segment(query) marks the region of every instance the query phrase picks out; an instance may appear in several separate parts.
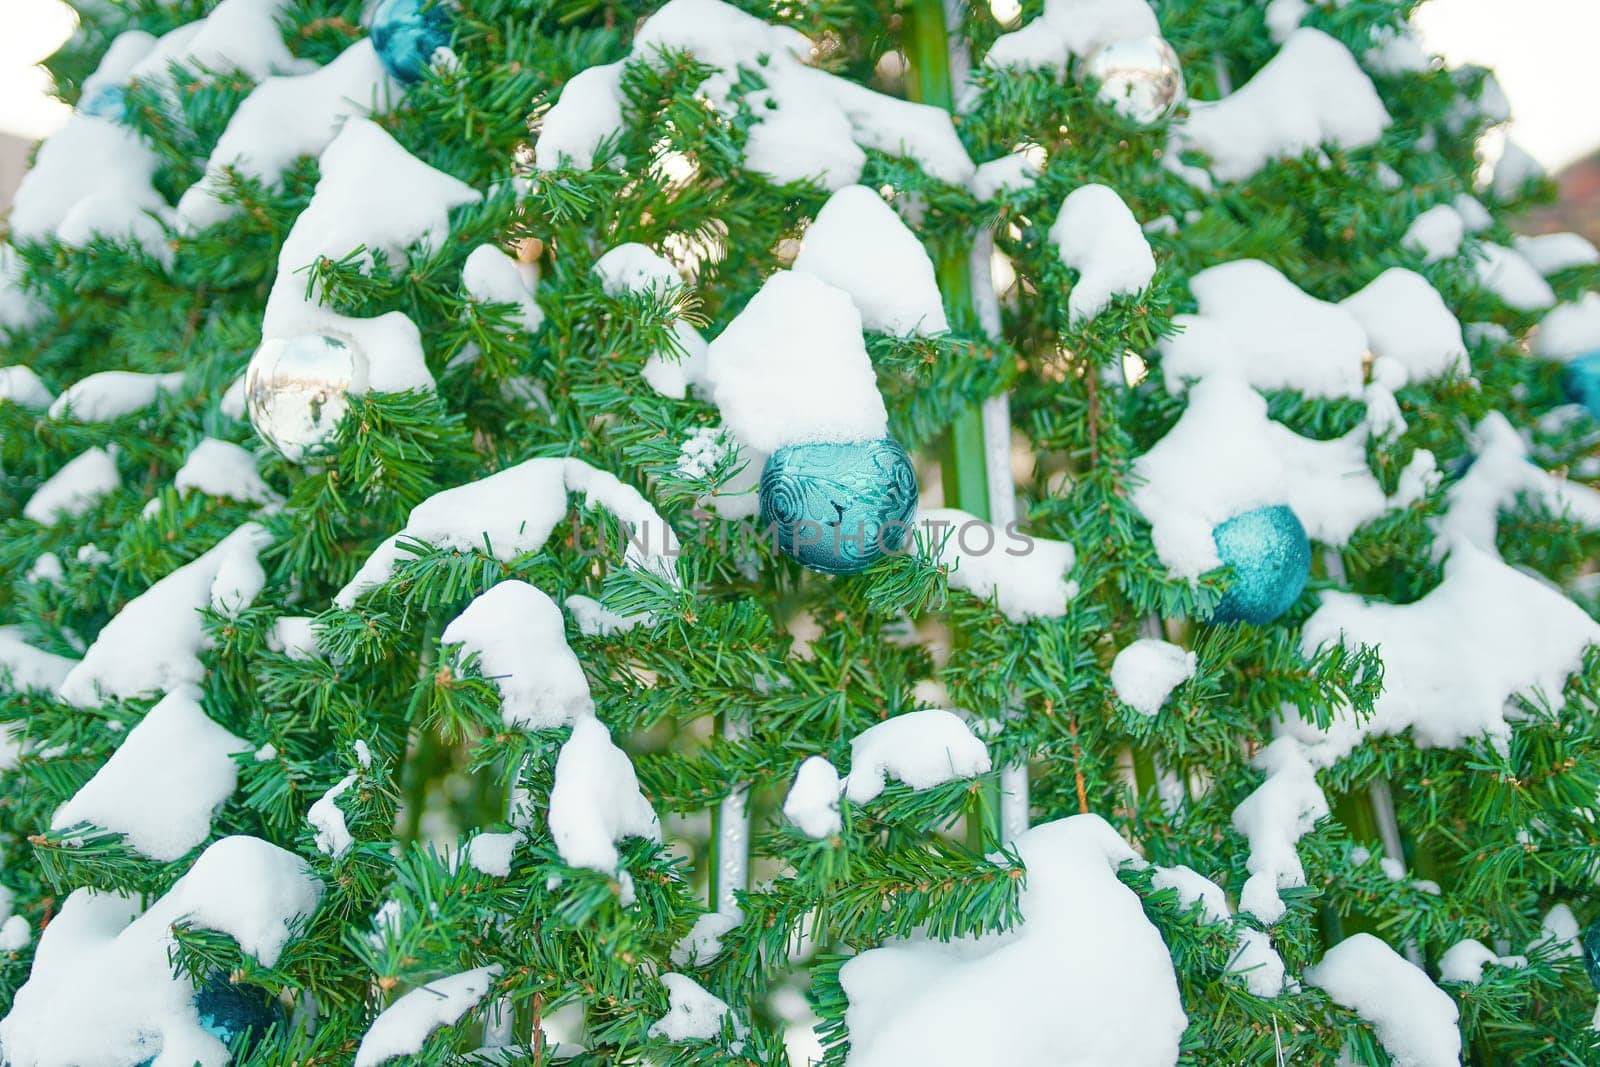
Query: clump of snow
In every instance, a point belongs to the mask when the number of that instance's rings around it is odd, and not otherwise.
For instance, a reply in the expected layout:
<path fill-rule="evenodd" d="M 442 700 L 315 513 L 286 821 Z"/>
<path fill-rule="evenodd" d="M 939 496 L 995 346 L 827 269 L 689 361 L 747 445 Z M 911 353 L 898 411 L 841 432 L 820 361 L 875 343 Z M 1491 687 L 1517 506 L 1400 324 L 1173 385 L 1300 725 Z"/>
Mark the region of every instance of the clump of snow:
<path fill-rule="evenodd" d="M 609 250 L 595 262 L 593 269 L 600 277 L 603 291 L 613 296 L 651 292 L 666 294 L 682 288 L 685 284 L 675 267 L 647 246 L 637 243 L 625 243 Z M 642 372 L 644 379 L 657 393 L 675 399 L 685 399 L 691 386 L 701 389 L 705 384 L 705 365 L 708 346 L 701 334 L 684 320 L 672 324 L 672 350 L 651 353 Z"/>
<path fill-rule="evenodd" d="M 268 647 L 285 655 L 292 660 L 306 661 L 319 657 L 321 653 L 313 624 L 315 619 L 310 616 L 281 616 L 275 620 L 267 639 Z"/>
<path fill-rule="evenodd" d="M 717 911 L 702 913 L 696 920 L 688 934 L 675 945 L 670 955 L 670 961 L 675 966 L 702 966 L 709 963 L 721 954 L 723 947 L 721 939 L 740 924 L 743 916 L 737 909 L 727 911 Z"/>
<path fill-rule="evenodd" d="M 40 936 L 31 973 L 0 1027 L 8 1062 L 19 1067 L 68 1067 L 93 1063 L 130 1064 L 159 1055 L 164 1062 L 220 1067 L 229 1062 L 228 1047 L 201 1026 L 191 982 L 174 976 L 168 957 L 174 946 L 172 926 L 180 921 L 229 935 L 266 967 L 274 966 L 298 924 L 316 909 L 322 888 L 300 857 L 251 837 L 227 837 L 211 845 L 180 880 L 142 916 L 134 898 L 83 889 L 74 891 Z"/>
<path fill-rule="evenodd" d="M 71 705 L 94 706 L 104 697 L 123 699 L 171 691 L 184 684 L 199 684 L 205 676 L 198 654 L 208 646 L 200 612 L 206 608 L 233 613 L 252 601 L 266 581 L 256 555 L 271 542 L 269 533 L 256 523 L 245 523 L 200 557 L 173 571 L 127 603 L 98 634 L 81 661 L 60 684 L 60 696 Z"/>
<path fill-rule="evenodd" d="M 990 67 L 1064 71 L 1072 57 L 1087 56 L 1101 46 L 1112 42 L 1160 35 L 1159 26 L 1150 5 L 1144 0 L 1046 0 L 1041 15 L 1019 29 L 998 37 L 983 61 Z"/>
<path fill-rule="evenodd" d="M 857 182 L 865 162 L 864 147 L 912 158 L 933 176 L 952 184 L 965 184 L 976 171 L 952 126 L 949 114 L 938 108 L 888 97 L 801 63 L 813 53 L 810 40 L 793 28 L 770 25 L 720 0 L 671 0 L 639 26 L 628 62 L 660 63 L 665 52 L 688 52 L 717 71 L 699 89 L 708 104 L 731 116 L 737 112 L 732 86 L 739 68 L 758 72 L 766 87 L 743 95 L 744 103 L 760 119 L 749 128 L 745 150 L 747 168 L 779 182 L 815 179 L 832 191 Z M 596 150 L 623 125 L 622 63 L 589 68 L 567 83 L 559 100 L 546 115 L 535 148 L 535 164 L 540 170 L 597 164 Z"/>
<path fill-rule="evenodd" d="M 1420 274 L 1401 268 L 1391 268 L 1340 304 L 1364 329 L 1374 358 L 1392 360 L 1405 369 L 1405 381 L 1426 381 L 1453 371 L 1465 372 L 1470 369 L 1461 325 L 1436 289 Z"/>
<path fill-rule="evenodd" d="M 1292 158 L 1323 146 L 1352 149 L 1375 144 L 1390 124 L 1390 117 L 1370 80 L 1344 45 L 1319 30 L 1304 28 L 1291 33 L 1280 51 L 1244 87 L 1216 102 L 1191 102 L 1189 117 L 1174 127 L 1169 152 L 1198 150 L 1209 156 L 1211 174 L 1225 182 L 1248 178 L 1274 159 Z"/>
<path fill-rule="evenodd" d="M 308 810 L 307 821 L 315 832 L 315 845 L 320 852 L 336 859 L 343 856 L 354 845 L 354 840 L 348 828 L 344 811 L 337 805 L 337 800 L 353 786 L 358 776 L 353 771 L 326 791 Z"/>
<path fill-rule="evenodd" d="M 31 368 L 22 365 L 0 368 L 0 401 L 9 402 L 22 407 L 37 410 L 46 409 L 54 402 L 54 396 Z M 4 324 L 3 312 L 0 312 L 0 325 Z M 0 301 L 4 300 L 4 294 L 0 292 Z"/>
<path fill-rule="evenodd" d="M 1189 867 L 1180 865 L 1175 867 L 1154 867 L 1151 886 L 1156 889 L 1172 888 L 1186 908 L 1200 905 L 1203 920 L 1212 923 L 1228 923 L 1234 926 L 1236 948 L 1227 968 L 1228 973 L 1240 975 L 1251 994 L 1262 997 L 1280 996 L 1287 985 L 1285 965 L 1266 934 L 1248 926 L 1233 923 L 1224 891 L 1217 883 Z"/>
<path fill-rule="evenodd" d="M 325 67 L 308 72 L 277 75 L 261 81 L 239 105 L 212 151 L 203 177 L 186 191 L 178 203 L 177 216 L 192 231 L 224 221 L 238 210 L 237 205 L 223 202 L 219 195 L 228 185 L 228 170 L 275 188 L 283 171 L 299 156 L 317 156 L 329 145 L 347 119 L 382 112 L 390 96 L 398 96 L 397 86 L 386 76 L 370 38 L 361 38 Z"/>
<path fill-rule="evenodd" d="M 1600 293 L 1587 292 L 1574 302 L 1561 303 L 1544 316 L 1533 339 L 1532 349 L 1535 354 L 1544 358 L 1566 361 L 1600 348 Z"/>
<path fill-rule="evenodd" d="M 555 528 L 567 515 L 568 493 L 583 493 L 587 507 L 604 507 L 619 519 L 629 534 L 625 563 L 675 580 L 676 535 L 640 492 L 580 460 L 568 458 L 541 458 L 528 460 L 484 478 L 436 493 L 416 506 L 401 531 L 384 541 L 334 599 L 336 606 L 349 610 L 362 594 L 385 583 L 408 553 L 400 546 L 405 540 L 463 552 L 486 551 L 505 562 L 542 548 Z"/>
<path fill-rule="evenodd" d="M 731 441 L 725 428 L 720 426 L 695 428 L 681 445 L 676 471 L 685 478 L 698 480 L 707 477 L 723 460 L 731 447 L 737 447 L 736 443 Z"/>
<path fill-rule="evenodd" d="M 1170 888 L 1174 890 L 1185 907 L 1193 907 L 1198 902 L 1206 919 L 1213 923 L 1224 923 L 1231 919 L 1224 892 L 1215 882 L 1189 867 L 1180 865 L 1172 867 L 1155 867 L 1152 876 L 1152 886 L 1156 889 Z"/>
<path fill-rule="evenodd" d="M 802 763 L 783 805 L 783 814 L 804 833 L 813 839 L 822 840 L 839 833 L 842 827 L 840 804 L 843 787 L 839 774 L 830 761 L 821 756 L 810 756 Z"/>
<path fill-rule="evenodd" d="M 660 842 L 660 825 L 653 808 L 641 792 L 631 760 L 612 741 L 606 726 L 589 716 L 576 721 L 570 739 L 561 747 L 549 803 L 549 825 L 558 853 L 566 864 L 617 875 L 620 858 L 615 842 L 632 836 Z"/>
<path fill-rule="evenodd" d="M 405 994 L 383 1011 L 368 1028 L 356 1052 L 355 1067 L 374 1067 L 400 1057 L 411 1057 L 420 1052 L 427 1038 L 441 1028 L 455 1024 L 486 997 L 501 972 L 500 965 L 489 965 L 435 980 Z"/>
<path fill-rule="evenodd" d="M 875 191 L 859 185 L 850 185 L 834 192 L 805 233 L 802 248 L 792 265 L 795 272 L 813 276 L 850 295 L 866 329 L 901 337 L 945 333 L 949 328 L 931 258 L 918 239 L 895 212 Z"/>
<path fill-rule="evenodd" d="M 972 191 L 980 201 L 990 201 L 998 197 L 1002 192 L 1028 189 L 1034 185 L 1041 171 L 1036 152 L 1015 151 L 1004 156 L 980 164 L 971 183 Z"/>
<path fill-rule="evenodd" d="M 202 18 L 184 24 L 165 34 L 129 69 L 130 76 L 145 81 L 165 82 L 173 65 L 225 73 L 238 70 L 256 82 L 274 73 L 306 71 L 314 66 L 310 61 L 297 59 L 285 44 L 280 26 L 287 6 L 286 0 L 223 0 Z"/>
<path fill-rule="evenodd" d="M 839 979 L 850 1004 L 845 1017 L 850 1039 L 847 1067 L 897 1067 L 912 1063 L 933 1067 L 971 1063 L 1052 1064 L 1058 1067 L 1169 1067 L 1177 1061 L 1181 1036 L 1187 1024 L 1168 951 L 1134 893 L 1116 878 L 1117 867 L 1137 860 L 1128 844 L 1099 816 L 1081 815 L 1031 828 L 1012 843 L 1026 865 L 1027 879 L 1019 901 L 1021 921 L 1008 932 L 941 943 L 916 936 L 864 952 L 844 965 Z"/>
<path fill-rule="evenodd" d="M 564 600 L 564 606 L 584 636 L 609 636 L 613 634 L 627 632 L 648 619 L 647 615 L 624 616 L 605 608 L 598 600 L 584 595 L 573 595 Z"/>
<path fill-rule="evenodd" d="M 1490 188 L 1495 197 L 1503 201 L 1509 201 L 1518 197 L 1529 184 L 1544 178 L 1547 172 L 1537 158 L 1515 141 L 1508 139 L 1504 143 L 1502 152 L 1492 169 Z"/>
<path fill-rule="evenodd" d="M 1246 983 L 1246 987 L 1253 995 L 1269 998 L 1279 996 L 1288 988 L 1298 988 L 1298 984 L 1287 978 L 1285 964 L 1265 932 L 1241 926 L 1236 932 L 1236 951 L 1228 966 L 1229 973 L 1241 975 Z"/>
<path fill-rule="evenodd" d="M 1546 277 L 1574 267 L 1600 264 L 1600 251 L 1587 239 L 1577 233 L 1552 233 L 1532 236 L 1519 235 L 1513 239 L 1513 249 Z"/>
<path fill-rule="evenodd" d="M 660 975 L 660 982 L 668 991 L 669 1009 L 666 1015 L 652 1024 L 647 1035 L 673 1042 L 692 1040 L 713 1040 L 720 1034 L 723 1020 L 730 1011 L 727 1004 L 707 991 L 687 975 L 668 972 Z"/>
<path fill-rule="evenodd" d="M 210 719 L 200 705 L 198 691 L 185 687 L 166 696 L 130 731 L 108 761 L 52 816 L 51 827 L 59 831 L 82 823 L 120 833 L 137 853 L 161 861 L 174 861 L 204 841 L 210 833 L 212 817 L 234 792 L 238 767 L 230 756 L 248 749 L 249 745 Z"/>
<path fill-rule="evenodd" d="M 134 132 L 116 122 L 77 113 L 39 147 L 33 166 L 23 177 L 14 194 L 9 219 L 11 239 L 17 242 L 40 242 L 56 237 L 78 246 L 95 236 L 136 244 L 163 261 L 170 255 L 163 226 L 156 220 L 169 214 L 167 204 L 151 185 L 161 160 Z"/>
<path fill-rule="evenodd" d="M 1117 698 L 1136 711 L 1147 716 L 1157 714 L 1174 688 L 1193 677 L 1198 666 L 1195 652 L 1161 640 L 1145 638 L 1136 641 L 1119 651 L 1112 664 L 1110 675 Z"/>
<path fill-rule="evenodd" d="M 861 804 L 879 797 L 891 777 L 917 791 L 989 772 L 991 765 L 987 749 L 962 718 L 946 710 L 923 710 L 896 716 L 863 731 L 852 740 L 851 770 L 844 783 L 845 794 L 852 803 Z"/>
<path fill-rule="evenodd" d="M 1440 204 L 1423 212 L 1415 218 L 1402 238 L 1402 246 L 1423 254 L 1425 262 L 1431 263 L 1453 258 L 1459 254 L 1467 233 L 1466 223 L 1460 212 L 1452 205 Z"/>
<path fill-rule="evenodd" d="M 773 274 L 727 328 L 709 346 L 706 375 L 723 419 L 742 443 L 768 454 L 787 444 L 816 440 L 859 441 L 880 438 L 887 434 L 887 414 L 863 340 L 861 318 L 849 295 L 809 275 L 784 270 Z"/>
<path fill-rule="evenodd" d="M 0 626 L 0 676 L 6 680 L 6 689 L 13 692 L 26 690 L 55 691 L 78 661 L 70 658 L 46 652 L 27 643 L 23 638 L 22 628 L 15 626 Z"/>
<path fill-rule="evenodd" d="M 1444 582 L 1413 604 L 1366 602 L 1358 595 L 1329 591 L 1302 630 L 1301 647 L 1308 656 L 1325 643 L 1340 641 L 1378 646 L 1384 663 L 1384 685 L 1370 718 L 1360 722 L 1347 712 L 1324 731 L 1292 718 L 1283 729 L 1303 739 L 1310 758 L 1323 767 L 1351 752 L 1365 737 L 1397 735 L 1409 728 L 1418 747 L 1456 747 L 1483 735 L 1502 749 L 1511 737 L 1506 705 L 1513 696 L 1539 693 L 1557 708 L 1568 676 L 1580 669 L 1585 649 L 1600 642 L 1600 625 L 1559 592 L 1469 544 L 1457 542 L 1445 564 Z"/>
<path fill-rule="evenodd" d="M 949 585 L 985 600 L 993 596 L 1000 611 L 1014 622 L 1022 623 L 1034 618 L 1063 616 L 1079 587 L 1066 576 L 1075 564 L 1075 549 L 1069 542 L 1022 534 L 1011 527 L 1003 532 L 966 511 L 946 508 L 919 512 L 916 527 L 926 530 L 940 566 L 947 568 Z"/>
<path fill-rule="evenodd" d="M 121 483 L 114 456 L 109 450 L 93 446 L 68 462 L 34 491 L 23 509 L 23 517 L 46 526 L 54 526 L 63 519 L 76 517 L 91 509 L 97 502 L 118 489 Z"/>
<path fill-rule="evenodd" d="M 1534 311 L 1554 306 L 1557 301 L 1554 291 L 1541 274 L 1517 252 L 1498 244 L 1483 242 L 1478 247 L 1480 256 L 1475 265 L 1480 284 L 1511 308 L 1523 311 Z"/>
<path fill-rule="evenodd" d="M 1069 316 L 1074 324 L 1094 318 L 1108 306 L 1115 295 L 1135 295 L 1149 286 L 1156 267 L 1153 254 L 1139 223 L 1117 193 L 1106 185 L 1088 184 L 1076 189 L 1065 198 L 1048 236 L 1063 264 L 1080 272 L 1069 296 Z"/>
<path fill-rule="evenodd" d="M 1254 508 L 1282 504 L 1289 506 L 1314 540 L 1342 546 L 1360 525 L 1421 495 L 1431 471 L 1432 455 L 1419 451 L 1397 497 L 1387 498 L 1367 463 L 1368 426 L 1359 426 L 1344 437 L 1323 441 L 1302 437 L 1268 417 L 1266 400 L 1239 380 L 1215 376 L 1192 386 L 1186 411 L 1170 432 L 1134 464 L 1140 482 L 1130 499 L 1150 524 L 1157 554 L 1175 576 L 1192 579 L 1221 564 L 1211 532 L 1221 521 Z"/>
<path fill-rule="evenodd" d="M 536 331 L 545 318 L 534 297 L 538 275 L 535 265 L 520 262 L 493 245 L 478 246 L 467 258 L 462 269 L 462 286 L 471 297 L 479 302 L 512 304 L 518 308 L 512 320 L 529 333 Z"/>
<path fill-rule="evenodd" d="M 1348 307 L 1321 301 L 1303 292 L 1274 268 L 1255 259 L 1223 263 L 1196 273 L 1189 284 L 1198 304 L 1197 313 L 1174 316 L 1180 332 L 1161 341 L 1162 364 L 1168 391 L 1178 393 L 1187 382 L 1221 374 L 1236 375 L 1259 389 L 1290 389 L 1316 397 L 1359 397 L 1363 387 L 1363 361 L 1368 345 L 1367 333 Z"/>
<path fill-rule="evenodd" d="M 18 952 L 32 942 L 32 930 L 26 918 L 20 915 L 12 915 L 0 925 L 0 952 Z"/>
<path fill-rule="evenodd" d="M 48 412 L 51 418 L 87 423 L 106 422 L 141 411 L 153 405 L 162 394 L 174 392 L 182 386 L 184 378 L 182 372 L 159 374 L 118 371 L 106 371 L 89 375 L 70 386 L 50 405 Z"/>
<path fill-rule="evenodd" d="M 1502 956 L 1495 953 L 1475 939 L 1465 939 L 1455 944 L 1440 957 L 1438 965 L 1441 981 L 1476 985 L 1482 981 L 1484 969 L 1490 965 L 1512 968 L 1526 967 L 1528 961 L 1525 956 L 1516 955 Z"/>
<path fill-rule="evenodd" d="M 594 707 L 583 668 L 566 642 L 562 612 L 546 594 L 524 581 L 504 580 L 473 600 L 442 632 L 441 644 L 462 646 L 461 659 L 476 655 L 478 672 L 501 692 L 501 715 L 507 725 L 527 729 L 546 729 L 570 724 L 593 713 Z"/>
<path fill-rule="evenodd" d="M 1456 1067 L 1460 1064 L 1461 1046 L 1457 1008 L 1451 997 L 1432 983 L 1424 972 L 1376 937 L 1363 933 L 1351 936 L 1330 949 L 1320 962 L 1305 971 L 1306 982 L 1324 990 L 1334 1002 L 1351 1010 L 1372 1024 L 1379 1041 L 1396 1064 L 1406 1067 Z"/>
<path fill-rule="evenodd" d="M 1292 737 L 1278 737 L 1257 755 L 1251 764 L 1266 773 L 1266 779 L 1233 811 L 1233 828 L 1248 839 L 1250 850 L 1247 868 L 1250 874 L 1240 894 L 1240 908 L 1267 923 L 1278 921 L 1286 910 L 1278 891 L 1306 885 L 1305 873 L 1295 847 L 1299 839 L 1312 830 L 1318 820 L 1329 815 L 1328 801 L 1315 780 L 1315 771 L 1302 746 Z"/>
<path fill-rule="evenodd" d="M 174 486 L 180 494 L 194 491 L 209 496 L 263 504 L 279 500 L 278 496 L 270 489 L 257 470 L 255 455 L 240 445 L 213 438 L 204 438 L 190 453 L 174 477 Z"/>
<path fill-rule="evenodd" d="M 1564 903 L 1557 903 L 1547 912 L 1541 923 L 1540 935 L 1527 947 L 1530 953 L 1535 952 L 1553 958 L 1566 958 L 1579 959 L 1583 957 L 1580 926 L 1569 906 Z"/>
<path fill-rule="evenodd" d="M 1474 435 L 1474 462 L 1464 475 L 1448 489 L 1446 513 L 1433 522 L 1439 537 L 1434 546 L 1441 554 L 1462 541 L 1485 553 L 1499 556 L 1497 541 L 1500 514 L 1514 505 L 1522 494 L 1541 502 L 1552 512 L 1566 516 L 1590 528 L 1600 528 L 1600 490 L 1553 475 L 1529 461 L 1527 445 L 1501 412 L 1492 412 L 1479 422 Z"/>

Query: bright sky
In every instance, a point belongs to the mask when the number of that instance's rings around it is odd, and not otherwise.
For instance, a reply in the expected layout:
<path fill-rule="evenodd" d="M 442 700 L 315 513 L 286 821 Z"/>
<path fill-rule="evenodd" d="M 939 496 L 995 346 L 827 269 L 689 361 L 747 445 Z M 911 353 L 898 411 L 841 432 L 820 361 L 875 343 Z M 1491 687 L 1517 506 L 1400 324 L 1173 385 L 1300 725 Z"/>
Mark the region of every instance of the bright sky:
<path fill-rule="evenodd" d="M 1419 10 L 1416 21 L 1430 47 L 1454 64 L 1474 62 L 1495 68 L 1515 111 L 1513 138 L 1553 170 L 1600 146 L 1600 106 L 1596 106 L 1594 65 L 1600 42 L 1600 0 L 1431 0 Z M 59 0 L 0 0 L 0 130 L 32 138 L 43 136 L 63 122 L 66 110 L 45 95 L 47 80 L 33 65 L 50 53 L 71 30 L 74 16 Z"/>

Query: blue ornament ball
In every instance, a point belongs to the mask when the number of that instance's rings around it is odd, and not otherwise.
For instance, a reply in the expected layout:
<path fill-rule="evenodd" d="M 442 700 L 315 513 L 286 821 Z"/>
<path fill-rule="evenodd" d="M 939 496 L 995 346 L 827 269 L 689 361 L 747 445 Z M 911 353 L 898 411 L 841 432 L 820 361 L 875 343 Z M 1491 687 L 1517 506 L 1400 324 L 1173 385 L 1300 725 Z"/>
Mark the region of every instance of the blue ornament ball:
<path fill-rule="evenodd" d="M 120 123 L 125 115 L 126 86 L 113 84 L 104 86 L 80 98 L 78 108 L 80 113 Z"/>
<path fill-rule="evenodd" d="M 419 80 L 438 49 L 450 45 L 453 33 L 453 13 L 447 0 L 382 0 L 374 12 L 369 32 L 381 63 L 390 75 L 401 82 L 410 83 Z"/>
<path fill-rule="evenodd" d="M 1594 417 L 1600 420 L 1600 349 L 1576 356 L 1564 366 L 1563 383 L 1568 398 L 1573 402 L 1582 405 Z"/>
<path fill-rule="evenodd" d="M 1284 505 L 1257 508 L 1226 520 L 1213 529 L 1213 538 L 1222 562 L 1233 569 L 1233 577 L 1210 621 L 1214 623 L 1247 622 L 1262 626 L 1280 617 L 1293 605 L 1304 589 L 1310 573 L 1311 549 L 1307 532 L 1292 510 Z"/>
<path fill-rule="evenodd" d="M 769 457 L 761 477 L 759 493 L 762 521 L 782 552 L 809 568 L 829 574 L 853 574 L 863 571 L 887 553 L 898 552 L 909 538 L 918 495 L 915 471 L 905 450 L 891 438 L 858 442 L 814 442 L 781 447 Z"/>
<path fill-rule="evenodd" d="M 284 1018 L 278 1002 L 258 987 L 234 984 L 224 975 L 218 974 L 202 983 L 192 998 L 202 1028 L 231 1049 L 239 1038 L 243 1038 L 243 1050 L 247 1055 L 266 1034 L 269 1029 Z M 154 1058 L 137 1063 L 134 1067 L 152 1067 Z"/>

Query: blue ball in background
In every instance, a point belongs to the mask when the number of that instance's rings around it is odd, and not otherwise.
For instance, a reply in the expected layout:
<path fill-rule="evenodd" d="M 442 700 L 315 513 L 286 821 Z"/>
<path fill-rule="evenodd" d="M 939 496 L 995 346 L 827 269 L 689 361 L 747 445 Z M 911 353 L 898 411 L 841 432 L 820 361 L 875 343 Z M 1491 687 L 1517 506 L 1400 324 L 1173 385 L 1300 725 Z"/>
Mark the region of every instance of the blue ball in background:
<path fill-rule="evenodd" d="M 1568 398 L 1574 403 L 1581 404 L 1594 417 L 1600 420 L 1600 349 L 1579 355 L 1566 363 L 1563 373 L 1563 384 Z"/>
<path fill-rule="evenodd" d="M 112 121 L 121 122 L 125 115 L 126 86 L 116 84 L 104 86 L 81 97 L 78 106 L 79 113 L 85 114 Z"/>
<path fill-rule="evenodd" d="M 436 50 L 451 43 L 453 32 L 453 12 L 447 0 L 382 0 L 374 12 L 370 29 L 371 38 L 382 65 L 391 76 L 405 84 L 419 80 Z"/>
<path fill-rule="evenodd" d="M 759 497 L 763 524 L 783 552 L 810 569 L 833 574 L 855 574 L 866 569 L 887 553 L 899 551 L 909 538 L 918 495 L 915 471 L 905 450 L 890 437 L 860 442 L 814 442 L 781 447 L 768 458 L 760 482 Z"/>
<path fill-rule="evenodd" d="M 1304 590 L 1310 573 L 1311 549 L 1308 535 L 1291 508 L 1279 505 L 1255 509 L 1230 518 L 1213 529 L 1213 538 L 1223 564 L 1233 569 L 1232 579 L 1210 621 L 1214 623 L 1247 622 L 1262 626 L 1286 613 Z"/>

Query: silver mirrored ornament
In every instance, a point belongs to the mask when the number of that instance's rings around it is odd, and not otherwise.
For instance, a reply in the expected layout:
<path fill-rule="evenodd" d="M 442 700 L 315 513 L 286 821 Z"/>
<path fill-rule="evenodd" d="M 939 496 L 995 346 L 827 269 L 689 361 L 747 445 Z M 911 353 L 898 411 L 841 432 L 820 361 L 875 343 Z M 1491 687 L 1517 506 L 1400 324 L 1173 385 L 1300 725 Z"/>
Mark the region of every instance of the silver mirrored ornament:
<path fill-rule="evenodd" d="M 1177 54 L 1165 40 L 1158 36 L 1147 36 L 1109 42 L 1097 48 L 1082 60 L 1078 68 L 1080 79 L 1091 79 L 1099 84 L 1098 98 L 1112 107 L 1124 118 L 1141 125 L 1149 125 L 1166 118 L 1185 97 L 1185 81 Z"/>
<path fill-rule="evenodd" d="M 367 363 L 363 354 L 347 341 L 326 335 L 308 334 L 287 338 L 274 338 L 264 341 L 251 358 L 245 377 L 245 408 L 250 423 L 260 437 L 287 459 L 296 460 L 329 441 L 349 407 L 349 397 L 367 391 Z"/>

